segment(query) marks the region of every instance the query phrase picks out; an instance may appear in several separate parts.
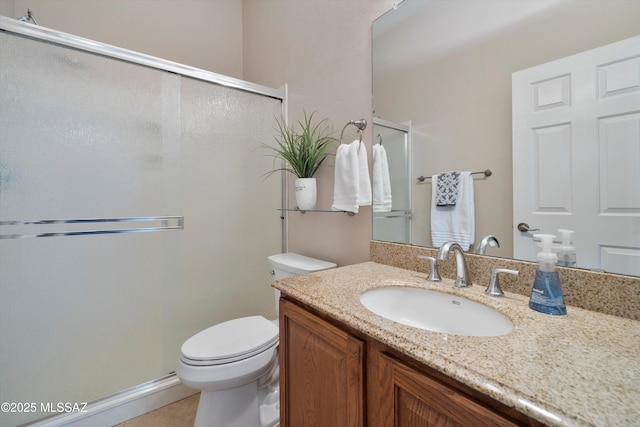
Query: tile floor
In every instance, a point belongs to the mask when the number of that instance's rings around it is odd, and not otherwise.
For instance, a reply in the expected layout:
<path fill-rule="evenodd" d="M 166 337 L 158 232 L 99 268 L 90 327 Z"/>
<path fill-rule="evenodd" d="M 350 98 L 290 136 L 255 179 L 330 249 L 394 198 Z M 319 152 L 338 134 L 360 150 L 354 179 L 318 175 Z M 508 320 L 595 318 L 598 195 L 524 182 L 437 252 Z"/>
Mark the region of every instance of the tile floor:
<path fill-rule="evenodd" d="M 173 403 L 119 424 L 113 427 L 193 427 L 199 398 L 199 394 L 194 395 Z"/>
<path fill-rule="evenodd" d="M 135 418 L 116 425 L 115 427 L 193 427 L 196 412 L 200 394 L 196 394 L 189 397 L 160 408 Z"/>

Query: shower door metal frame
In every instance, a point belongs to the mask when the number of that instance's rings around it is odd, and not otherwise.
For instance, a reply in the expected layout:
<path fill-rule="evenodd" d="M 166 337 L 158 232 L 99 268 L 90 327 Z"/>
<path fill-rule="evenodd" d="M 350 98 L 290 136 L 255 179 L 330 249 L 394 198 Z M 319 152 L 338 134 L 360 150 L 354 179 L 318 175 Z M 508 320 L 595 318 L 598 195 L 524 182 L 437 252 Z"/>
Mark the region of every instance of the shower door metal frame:
<path fill-rule="evenodd" d="M 0 30 L 72 48 L 158 69 L 236 89 L 267 96 L 285 101 L 285 90 L 271 88 L 186 65 L 159 58 L 149 55 L 114 46 L 43 27 L 0 16 Z"/>

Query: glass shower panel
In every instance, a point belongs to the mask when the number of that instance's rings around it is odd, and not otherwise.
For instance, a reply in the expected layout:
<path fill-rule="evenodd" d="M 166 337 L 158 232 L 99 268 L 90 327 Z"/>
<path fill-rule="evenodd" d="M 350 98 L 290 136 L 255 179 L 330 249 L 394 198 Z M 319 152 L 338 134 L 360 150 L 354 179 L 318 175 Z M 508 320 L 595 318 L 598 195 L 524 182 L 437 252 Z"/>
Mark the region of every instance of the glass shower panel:
<path fill-rule="evenodd" d="M 2 162 L 0 214 L 3 219 L 43 219 L 142 216 L 153 216 L 164 210 L 161 181 L 163 170 L 163 125 L 162 72 L 71 49 L 67 49 L 25 38 L 3 34 L 1 38 L 2 66 L 0 77 L 0 126 L 1 132 L 0 157 Z"/>
<path fill-rule="evenodd" d="M 410 230 L 412 213 L 410 187 L 410 148 L 408 127 L 404 125 L 398 125 L 378 119 L 374 119 L 373 132 L 373 144 L 382 144 L 386 152 L 388 163 L 392 202 L 391 212 L 373 212 L 373 240 L 410 243 L 411 232 Z"/>
<path fill-rule="evenodd" d="M 135 218 L 181 215 L 180 178 L 180 114 L 179 76 L 105 57 L 3 33 L 0 40 L 0 234 L 6 236 L 77 232 L 95 229 L 138 228 L 138 225 L 115 223 L 28 223 L 44 220 Z M 163 323 L 165 298 L 162 286 L 167 277 L 175 277 L 180 248 L 171 232 L 136 233 L 36 238 L 0 238 L 0 402 L 84 402 L 99 398 L 168 373 L 161 357 L 164 341 Z M 39 410 L 35 413 L 0 413 L 0 425 L 12 426 L 49 415 Z"/>
<path fill-rule="evenodd" d="M 161 376 L 165 372 L 158 356 L 162 353 L 163 331 L 158 326 L 162 321 L 162 282 L 166 246 L 164 233 L 134 233 L 117 235 L 0 240 L 0 337 L 0 393 L 2 401 L 17 402 L 38 402 L 37 413 L 4 413 L 0 415 L 0 425 L 11 426 L 49 415 L 40 409 L 40 402 L 87 402 Z"/>
<path fill-rule="evenodd" d="M 179 281 L 180 287 L 167 294 L 174 311 L 168 311 L 166 321 L 167 371 L 175 369 L 182 342 L 195 333 L 216 323 L 238 317 L 259 314 L 271 319 L 276 319 L 274 296 L 267 256 L 281 252 L 281 222 L 279 210 L 281 201 L 280 180 L 278 176 L 264 177 L 265 173 L 273 168 L 273 158 L 260 146 L 273 142 L 275 118 L 282 114 L 282 100 L 215 85 L 189 78 L 183 78 L 181 87 L 182 159 L 182 188 L 185 229 L 180 235 L 183 249 Z"/>
<path fill-rule="evenodd" d="M 260 145 L 273 142 L 275 118 L 282 114 L 282 100 L 224 86 L 158 69 L 0 31 L 0 402 L 89 402 L 174 372 L 183 342 L 193 334 L 222 320 L 249 315 L 276 316 L 267 257 L 280 251 L 282 223 L 280 216 L 281 182 L 276 176 L 265 179 L 264 174 L 273 168 L 272 158 Z M 40 411 L 29 413 L 0 413 L 0 425 L 11 427 L 50 415 Z"/>

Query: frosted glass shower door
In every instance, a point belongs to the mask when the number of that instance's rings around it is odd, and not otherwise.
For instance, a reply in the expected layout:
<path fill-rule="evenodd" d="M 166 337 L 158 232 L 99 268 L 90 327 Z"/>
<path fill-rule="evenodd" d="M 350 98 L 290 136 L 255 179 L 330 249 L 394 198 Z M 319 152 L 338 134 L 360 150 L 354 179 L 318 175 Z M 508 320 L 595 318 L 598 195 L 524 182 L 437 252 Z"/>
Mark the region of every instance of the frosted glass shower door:
<path fill-rule="evenodd" d="M 174 285 L 168 287 L 165 321 L 166 372 L 175 371 L 181 344 L 192 335 L 219 322 L 239 317 L 259 314 L 271 319 L 276 319 L 273 288 L 267 257 L 281 251 L 281 219 L 278 210 L 281 206 L 281 182 L 276 175 L 265 179 L 264 174 L 273 168 L 273 158 L 260 146 L 273 141 L 274 119 L 282 114 L 281 100 L 220 86 L 189 78 L 181 78 L 182 163 L 181 176 L 185 229 L 180 235 L 182 246 L 178 276 Z"/>
<path fill-rule="evenodd" d="M 193 334 L 216 323 L 236 317 L 256 315 L 276 318 L 267 257 L 281 250 L 280 179 L 263 177 L 272 167 L 272 158 L 259 146 L 273 141 L 274 119 L 282 114 L 282 99 L 211 83 L 206 72 L 198 72 L 199 79 L 151 65 L 153 59 L 145 58 L 145 65 L 22 36 L 0 32 L 0 402 L 35 402 L 37 411 L 26 413 L 0 413 L 0 425 L 11 427 L 53 414 L 41 410 L 49 402 L 88 402 L 175 372 L 182 343 Z"/>
<path fill-rule="evenodd" d="M 0 32 L 0 222 L 0 370 L 0 401 L 37 403 L 35 413 L 0 413 L 0 425 L 9 426 L 50 415 L 41 404 L 48 402 L 87 402 L 166 374 L 162 356 L 164 340 L 163 331 L 164 279 L 176 276 L 180 231 L 136 232 L 131 231 L 166 227 L 166 219 L 142 219 L 181 215 L 180 138 L 179 91 L 180 76 Z"/>

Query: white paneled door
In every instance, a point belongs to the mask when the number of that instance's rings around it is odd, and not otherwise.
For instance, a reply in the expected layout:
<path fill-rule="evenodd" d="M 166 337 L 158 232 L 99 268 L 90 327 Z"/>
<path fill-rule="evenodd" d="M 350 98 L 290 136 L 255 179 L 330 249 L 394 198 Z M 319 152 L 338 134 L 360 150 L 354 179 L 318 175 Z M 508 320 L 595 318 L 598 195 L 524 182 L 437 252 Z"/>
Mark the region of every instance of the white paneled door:
<path fill-rule="evenodd" d="M 559 234 L 558 228 L 575 230 L 574 240 L 577 251 L 578 266 L 625 274 L 640 275 L 640 36 L 612 44 L 514 73 L 512 77 L 513 127 L 514 258 L 533 260 L 538 249 L 532 238 L 533 233 Z M 524 222 L 537 232 L 521 232 L 516 226 Z"/>

